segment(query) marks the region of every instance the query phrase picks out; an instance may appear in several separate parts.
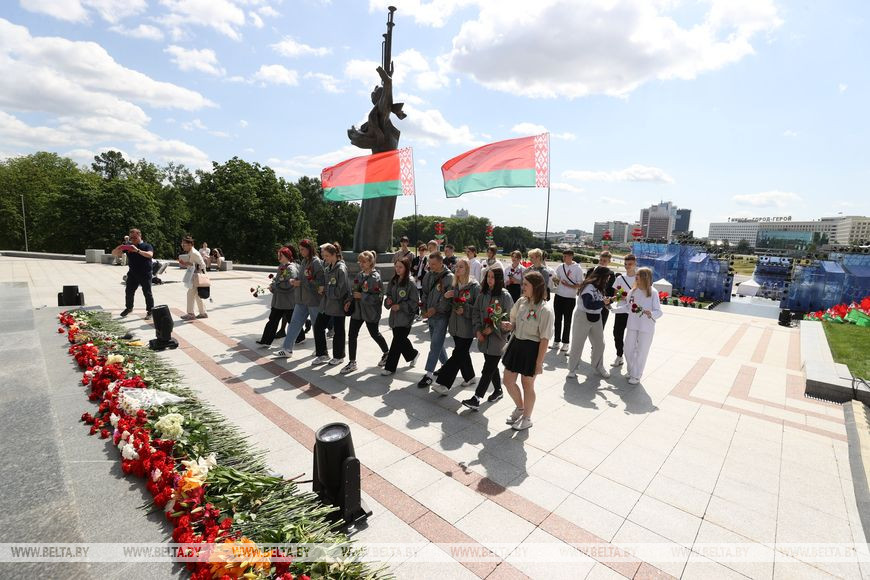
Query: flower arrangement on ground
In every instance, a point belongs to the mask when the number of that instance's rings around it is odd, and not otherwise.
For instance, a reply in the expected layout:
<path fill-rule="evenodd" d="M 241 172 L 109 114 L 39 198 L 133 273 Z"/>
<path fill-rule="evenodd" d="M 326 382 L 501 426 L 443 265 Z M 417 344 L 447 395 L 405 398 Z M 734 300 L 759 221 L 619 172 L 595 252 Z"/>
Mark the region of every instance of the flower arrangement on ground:
<path fill-rule="evenodd" d="M 870 296 L 866 296 L 859 302 L 853 302 L 849 305 L 843 304 L 839 304 L 825 310 L 821 310 L 809 313 L 803 318 L 806 320 L 811 320 L 832 322 L 839 323 L 849 323 L 865 327 L 870 327 Z"/>

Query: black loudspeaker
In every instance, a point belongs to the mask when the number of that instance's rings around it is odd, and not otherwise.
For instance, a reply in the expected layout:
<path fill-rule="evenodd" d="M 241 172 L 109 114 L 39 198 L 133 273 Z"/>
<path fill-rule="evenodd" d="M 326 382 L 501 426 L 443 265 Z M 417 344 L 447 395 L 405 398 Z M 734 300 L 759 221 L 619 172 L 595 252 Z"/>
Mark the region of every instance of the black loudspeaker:
<path fill-rule="evenodd" d="M 174 324 L 168 305 L 160 305 L 152 308 L 152 317 L 156 332 L 156 338 L 149 341 L 149 348 L 155 350 L 174 349 L 178 347 L 177 341 L 171 337 Z"/>
<path fill-rule="evenodd" d="M 80 292 L 78 286 L 73 285 L 69 286 L 64 285 L 62 292 L 58 292 L 58 306 L 62 307 L 65 306 L 82 306 L 85 304 L 84 300 L 84 296 L 82 292 Z"/>
<path fill-rule="evenodd" d="M 360 472 L 360 463 L 355 454 L 350 428 L 347 424 L 335 422 L 326 425 L 317 431 L 313 457 L 312 489 L 322 503 L 339 508 L 330 515 L 336 521 L 343 520 L 346 526 L 363 521 L 373 514 L 363 502 L 361 495 Z"/>
<path fill-rule="evenodd" d="M 778 324 L 781 326 L 790 327 L 791 325 L 791 311 L 788 309 L 784 309 L 779 312 Z"/>

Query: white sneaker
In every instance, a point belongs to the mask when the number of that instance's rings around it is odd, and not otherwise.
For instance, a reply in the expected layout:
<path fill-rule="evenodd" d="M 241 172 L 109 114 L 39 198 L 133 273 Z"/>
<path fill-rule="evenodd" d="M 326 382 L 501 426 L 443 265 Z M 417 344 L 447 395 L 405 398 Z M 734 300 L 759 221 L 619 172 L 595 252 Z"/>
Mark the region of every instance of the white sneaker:
<path fill-rule="evenodd" d="M 635 385 L 639 384 L 639 379 L 632 377 L 630 377 L 627 382 L 630 384 Z"/>
<path fill-rule="evenodd" d="M 529 429 L 533 424 L 529 417 L 522 417 L 512 424 L 512 429 L 519 431 Z"/>
<path fill-rule="evenodd" d="M 460 385 L 461 388 L 467 388 L 473 386 L 475 386 L 477 381 L 475 376 L 474 378 L 461 382 Z"/>
<path fill-rule="evenodd" d="M 356 361 L 351 361 L 340 370 L 340 374 L 347 374 L 356 371 L 358 367 Z M 333 364 L 331 360 L 329 364 Z"/>
<path fill-rule="evenodd" d="M 521 418 L 523 414 L 523 409 L 516 408 L 507 419 L 505 423 L 511 425 Z"/>
<path fill-rule="evenodd" d="M 278 359 L 285 358 L 283 359 L 288 359 L 292 357 L 292 351 L 288 351 L 281 349 L 272 354 L 272 357 Z"/>
<path fill-rule="evenodd" d="M 613 363 L 610 365 L 613 367 L 618 367 L 623 365 L 624 363 L 623 357 L 619 356 L 617 356 Z"/>
<path fill-rule="evenodd" d="M 418 351 L 414 358 L 410 361 L 409 366 L 409 368 L 414 368 L 417 363 L 419 358 L 420 358 L 420 351 Z"/>
<path fill-rule="evenodd" d="M 331 366 L 336 366 L 341 364 L 345 360 L 342 358 L 333 358 L 329 360 L 328 361 L 328 365 Z"/>
<path fill-rule="evenodd" d="M 569 343 L 563 343 L 561 347 L 560 352 L 567 354 L 570 348 Z"/>
<path fill-rule="evenodd" d="M 394 372 L 386 369 L 384 369 L 379 373 L 383 376 L 389 376 L 394 374 Z"/>
<path fill-rule="evenodd" d="M 442 396 L 447 396 L 449 392 L 449 389 L 443 385 L 437 383 L 432 385 L 431 390 L 437 393 Z"/>
<path fill-rule="evenodd" d="M 312 362 L 312 365 L 320 365 L 329 362 L 330 358 L 328 355 L 317 356 Z"/>
<path fill-rule="evenodd" d="M 559 349 L 561 345 L 560 342 L 556 341 L 557 342 L 553 342 L 550 348 L 557 350 Z"/>
<path fill-rule="evenodd" d="M 604 369 L 598 369 L 598 373 L 601 377 L 606 379 L 611 377 L 609 376 L 611 376 L 610 372 Z"/>

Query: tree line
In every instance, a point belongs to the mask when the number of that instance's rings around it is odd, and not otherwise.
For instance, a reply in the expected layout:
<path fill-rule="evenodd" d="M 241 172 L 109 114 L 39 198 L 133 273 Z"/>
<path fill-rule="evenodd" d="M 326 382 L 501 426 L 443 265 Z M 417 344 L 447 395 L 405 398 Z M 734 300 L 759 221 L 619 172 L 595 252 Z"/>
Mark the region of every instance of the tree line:
<path fill-rule="evenodd" d="M 154 246 L 158 257 L 169 258 L 180 254 L 179 241 L 186 233 L 223 250 L 228 259 L 244 263 L 274 264 L 276 247 L 306 237 L 322 243 L 336 241 L 350 248 L 359 208 L 355 203 L 324 202 L 320 180 L 304 177 L 292 183 L 276 175 L 271 168 L 234 157 L 222 164 L 213 163 L 211 170 L 191 170 L 174 162 L 161 167 L 146 160 L 130 161 L 115 150 L 96 155 L 90 168 L 79 167 L 73 160 L 46 151 L 0 161 L 0 249 L 25 249 L 24 228 L 26 216 L 27 245 L 31 251 L 82 254 L 86 248 L 112 250 L 132 226 L 141 229 L 146 240 Z"/>
<path fill-rule="evenodd" d="M 413 244 L 427 242 L 435 237 L 435 223 L 444 222 L 445 242 L 452 243 L 461 254 L 462 248 L 472 245 L 482 251 L 486 246 L 486 230 L 491 221 L 487 218 L 474 216 L 462 217 L 452 217 L 420 215 L 401 218 L 394 221 L 393 233 L 396 240 L 406 235 Z M 535 236 L 531 230 L 520 226 L 493 226 L 493 243 L 506 252 L 518 249 L 524 252 L 535 247 L 541 247 L 543 241 Z"/>

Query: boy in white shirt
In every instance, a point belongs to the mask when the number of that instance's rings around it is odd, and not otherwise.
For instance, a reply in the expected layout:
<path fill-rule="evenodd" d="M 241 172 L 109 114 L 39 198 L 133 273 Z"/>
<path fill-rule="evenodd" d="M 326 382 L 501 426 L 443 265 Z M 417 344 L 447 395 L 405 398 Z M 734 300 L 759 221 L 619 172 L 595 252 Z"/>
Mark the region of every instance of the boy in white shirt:
<path fill-rule="evenodd" d="M 629 317 L 629 308 L 627 296 L 635 284 L 637 270 L 636 265 L 636 257 L 632 254 L 627 254 L 624 259 L 626 272 L 615 275 L 613 284 L 614 298 L 611 309 L 615 315 L 613 334 L 616 351 L 616 358 L 611 366 L 616 367 L 622 366 L 624 362 L 623 356 L 624 352 L 624 338 L 626 327 Z"/>
<path fill-rule="evenodd" d="M 555 295 L 553 305 L 555 317 L 555 331 L 553 347 L 558 350 L 561 342 L 561 352 L 565 353 L 569 352 L 570 334 L 572 322 L 572 316 L 576 305 L 578 288 L 583 280 L 583 274 L 579 265 L 574 260 L 574 253 L 571 249 L 563 251 L 563 263 L 556 268 L 552 278 L 555 289 Z"/>

